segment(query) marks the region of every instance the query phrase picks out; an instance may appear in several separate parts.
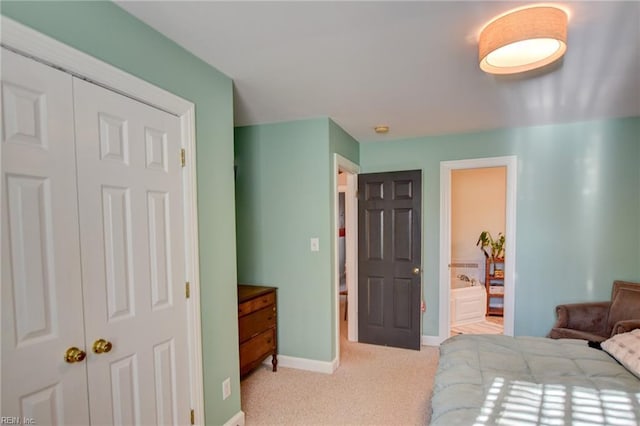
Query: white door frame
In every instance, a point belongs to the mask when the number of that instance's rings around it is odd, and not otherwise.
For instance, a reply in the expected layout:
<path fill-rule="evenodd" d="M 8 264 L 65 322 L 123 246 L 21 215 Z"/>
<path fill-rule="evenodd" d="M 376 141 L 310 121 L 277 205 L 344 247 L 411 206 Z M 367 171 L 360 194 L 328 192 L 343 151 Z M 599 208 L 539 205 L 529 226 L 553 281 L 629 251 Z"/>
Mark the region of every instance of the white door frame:
<path fill-rule="evenodd" d="M 195 417 L 200 423 L 204 418 L 200 300 L 198 238 L 195 131 L 195 105 L 167 91 L 129 74 L 6 17 L 2 16 L 0 21 L 2 46 L 46 64 L 54 66 L 76 76 L 162 110 L 180 118 L 181 125 L 182 147 L 187 153 L 187 161 L 183 171 L 184 205 L 185 258 L 186 274 L 185 281 L 190 283 L 190 297 L 187 304 L 190 384 L 190 404 L 195 413 Z M 169 155 L 178 162 L 179 153 Z"/>
<path fill-rule="evenodd" d="M 345 193 L 345 227 L 348 231 L 345 235 L 345 253 L 347 297 L 348 307 L 348 341 L 357 341 L 357 232 L 357 175 L 359 171 L 359 166 L 334 152 L 333 171 L 335 183 L 333 190 L 334 204 L 334 224 L 339 224 L 339 201 L 337 175 L 340 170 L 346 173 L 347 181 Z M 340 357 L 340 323 L 342 319 L 340 313 L 340 303 L 339 286 L 340 282 L 338 269 L 339 255 L 339 237 L 336 229 L 332 229 L 334 252 L 334 290 L 335 294 L 334 307 L 336 313 L 334 318 L 336 355 L 334 365 L 339 367 Z"/>
<path fill-rule="evenodd" d="M 451 174 L 453 170 L 506 166 L 506 212 L 505 234 L 507 238 L 505 253 L 504 323 L 504 334 L 512 336 L 514 332 L 514 316 L 516 283 L 515 264 L 516 242 L 517 161 L 517 156 L 497 157 L 448 161 L 440 162 L 440 255 L 439 278 L 439 333 L 438 340 L 441 342 L 449 337 L 450 329 L 450 271 L 449 266 L 451 261 Z"/>

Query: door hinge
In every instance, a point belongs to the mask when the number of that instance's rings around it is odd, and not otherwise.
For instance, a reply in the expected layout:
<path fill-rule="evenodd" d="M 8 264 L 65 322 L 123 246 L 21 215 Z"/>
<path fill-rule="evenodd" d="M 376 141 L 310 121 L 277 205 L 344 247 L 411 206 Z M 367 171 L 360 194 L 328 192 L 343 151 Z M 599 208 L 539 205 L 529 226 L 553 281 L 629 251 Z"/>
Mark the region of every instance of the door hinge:
<path fill-rule="evenodd" d="M 184 167 L 185 167 L 186 163 L 186 152 L 184 148 L 182 148 L 180 152 L 180 156 L 181 166 Z"/>
<path fill-rule="evenodd" d="M 185 294 L 187 299 L 190 298 L 190 283 L 188 282 L 186 282 L 185 287 Z"/>
<path fill-rule="evenodd" d="M 195 411 L 196 410 L 192 409 L 190 411 L 190 423 L 191 425 L 195 425 Z"/>

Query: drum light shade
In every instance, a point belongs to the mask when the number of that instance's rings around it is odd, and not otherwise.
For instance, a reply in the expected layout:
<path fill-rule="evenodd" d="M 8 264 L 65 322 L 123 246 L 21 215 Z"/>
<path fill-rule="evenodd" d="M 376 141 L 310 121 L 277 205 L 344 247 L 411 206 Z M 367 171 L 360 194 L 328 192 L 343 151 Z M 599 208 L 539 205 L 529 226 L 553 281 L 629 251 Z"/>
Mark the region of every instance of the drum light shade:
<path fill-rule="evenodd" d="M 487 73 L 496 74 L 513 74 L 531 70 L 545 66 L 557 60 L 563 56 L 567 48 L 567 27 L 568 17 L 564 10 L 550 6 L 535 6 L 521 9 L 499 16 L 487 24 L 480 33 L 479 42 L 479 58 L 480 68 Z"/>

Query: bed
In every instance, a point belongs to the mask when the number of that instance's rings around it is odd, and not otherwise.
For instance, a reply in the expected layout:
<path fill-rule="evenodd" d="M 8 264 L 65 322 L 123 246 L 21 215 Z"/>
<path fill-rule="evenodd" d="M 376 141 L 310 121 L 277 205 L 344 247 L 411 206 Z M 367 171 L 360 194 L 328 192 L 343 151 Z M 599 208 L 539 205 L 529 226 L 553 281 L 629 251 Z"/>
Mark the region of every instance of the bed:
<path fill-rule="evenodd" d="M 589 347 L 584 340 L 565 339 L 555 340 L 538 337 L 513 337 L 498 335 L 458 335 L 447 340 L 440 346 L 440 358 L 431 403 L 432 407 L 431 426 L 508 424 L 515 425 L 621 425 L 636 426 L 640 424 L 640 379 L 605 351 Z"/>

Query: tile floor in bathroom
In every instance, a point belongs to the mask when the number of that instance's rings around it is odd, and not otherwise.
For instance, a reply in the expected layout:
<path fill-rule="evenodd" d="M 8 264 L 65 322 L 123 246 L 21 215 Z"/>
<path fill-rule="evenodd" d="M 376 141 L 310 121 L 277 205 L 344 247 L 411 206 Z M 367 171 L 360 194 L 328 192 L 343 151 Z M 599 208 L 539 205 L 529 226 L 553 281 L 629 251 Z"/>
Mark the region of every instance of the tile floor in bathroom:
<path fill-rule="evenodd" d="M 503 317 L 487 316 L 484 321 L 453 327 L 451 328 L 450 335 L 452 336 L 460 334 L 502 334 L 504 329 L 503 324 Z"/>

